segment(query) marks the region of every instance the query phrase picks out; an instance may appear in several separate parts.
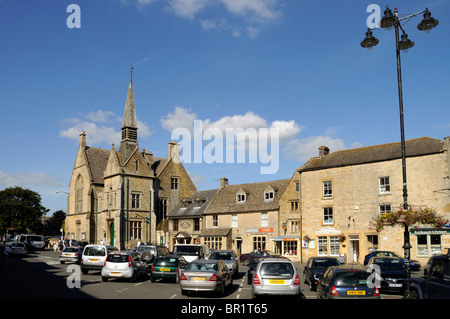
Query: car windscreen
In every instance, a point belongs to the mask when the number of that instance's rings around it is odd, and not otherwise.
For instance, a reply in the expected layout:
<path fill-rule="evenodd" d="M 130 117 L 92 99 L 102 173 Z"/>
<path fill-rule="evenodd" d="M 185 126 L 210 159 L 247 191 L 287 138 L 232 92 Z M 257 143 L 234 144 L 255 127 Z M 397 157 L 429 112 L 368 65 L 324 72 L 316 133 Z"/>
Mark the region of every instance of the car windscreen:
<path fill-rule="evenodd" d="M 40 236 L 29 236 L 27 240 L 32 241 L 43 241 L 43 238 Z"/>
<path fill-rule="evenodd" d="M 209 262 L 192 262 L 187 266 L 186 270 L 191 271 L 199 271 L 214 272 L 218 270 L 218 266 L 217 263 Z"/>
<path fill-rule="evenodd" d="M 173 252 L 174 254 L 193 255 L 199 255 L 200 251 L 200 247 L 198 246 L 175 246 Z"/>
<path fill-rule="evenodd" d="M 25 247 L 23 243 L 11 243 L 10 246 L 12 247 L 23 248 Z"/>
<path fill-rule="evenodd" d="M 84 255 L 89 256 L 105 256 L 106 254 L 105 248 L 103 247 L 98 247 L 92 246 L 90 247 L 86 247 L 84 251 Z"/>
<path fill-rule="evenodd" d="M 292 277 L 294 274 L 294 269 L 290 263 L 282 262 L 263 262 L 261 265 L 260 270 L 259 270 L 262 276 L 275 276 Z"/>
<path fill-rule="evenodd" d="M 402 260 L 400 259 L 377 258 L 376 258 L 374 261 L 374 264 L 378 265 L 382 269 L 396 270 L 400 270 L 405 269 L 405 266 Z"/>
<path fill-rule="evenodd" d="M 217 260 L 233 260 L 233 256 L 231 252 L 214 252 L 210 254 L 210 259 Z"/>
<path fill-rule="evenodd" d="M 340 272 L 336 273 L 335 285 L 338 286 L 352 286 L 367 285 L 369 275 L 371 274 L 365 271 L 343 271 L 345 272 Z"/>
<path fill-rule="evenodd" d="M 324 259 L 315 259 L 312 264 L 312 268 L 322 269 L 326 269 L 331 266 L 336 266 L 340 265 L 339 261 L 336 259 L 322 258 Z"/>
<path fill-rule="evenodd" d="M 138 251 L 141 255 L 145 252 L 149 252 L 154 255 L 155 255 L 156 249 L 155 247 L 143 246 L 139 246 L 137 249 L 137 253 Z"/>
<path fill-rule="evenodd" d="M 177 260 L 176 258 L 172 258 L 168 257 L 169 258 L 157 258 L 154 263 L 155 266 L 161 266 L 172 267 L 176 267 L 177 265 Z"/>
<path fill-rule="evenodd" d="M 124 254 L 109 254 L 106 261 L 109 262 L 117 263 L 128 262 L 128 255 Z"/>

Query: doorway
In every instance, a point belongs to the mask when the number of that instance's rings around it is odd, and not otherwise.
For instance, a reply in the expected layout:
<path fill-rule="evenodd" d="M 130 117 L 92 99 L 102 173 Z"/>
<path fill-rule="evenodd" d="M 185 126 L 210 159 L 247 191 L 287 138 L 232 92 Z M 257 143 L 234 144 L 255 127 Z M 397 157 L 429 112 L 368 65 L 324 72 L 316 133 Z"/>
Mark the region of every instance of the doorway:
<path fill-rule="evenodd" d="M 114 222 L 112 222 L 110 226 L 110 246 L 114 246 Z"/>
<path fill-rule="evenodd" d="M 349 238 L 349 262 L 351 263 L 355 263 L 359 262 L 360 247 L 359 244 L 359 236 L 357 235 L 350 235 Z"/>

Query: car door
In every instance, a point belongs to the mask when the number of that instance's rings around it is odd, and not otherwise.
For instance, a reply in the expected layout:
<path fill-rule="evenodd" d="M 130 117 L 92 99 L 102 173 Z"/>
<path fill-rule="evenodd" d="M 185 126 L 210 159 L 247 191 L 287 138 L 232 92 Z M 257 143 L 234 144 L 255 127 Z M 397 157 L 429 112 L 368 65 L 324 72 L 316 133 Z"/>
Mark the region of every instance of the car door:
<path fill-rule="evenodd" d="M 327 293 L 330 279 L 330 273 L 332 273 L 332 271 L 333 270 L 329 269 L 324 273 L 324 275 L 319 278 L 317 286 L 317 293 L 320 298 L 326 298 Z"/>
<path fill-rule="evenodd" d="M 134 253 L 132 256 L 133 259 L 136 266 L 137 271 L 138 275 L 143 275 L 145 271 L 146 267 L 146 265 L 143 261 L 141 255 L 138 253 Z"/>

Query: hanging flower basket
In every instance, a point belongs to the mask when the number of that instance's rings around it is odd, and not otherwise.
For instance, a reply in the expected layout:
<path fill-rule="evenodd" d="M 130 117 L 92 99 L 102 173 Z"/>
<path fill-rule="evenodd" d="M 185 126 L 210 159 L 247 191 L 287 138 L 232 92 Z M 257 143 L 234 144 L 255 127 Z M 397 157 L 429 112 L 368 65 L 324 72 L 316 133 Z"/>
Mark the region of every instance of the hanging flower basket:
<path fill-rule="evenodd" d="M 416 208 L 410 207 L 406 210 L 403 208 L 397 211 L 394 211 L 381 214 L 378 217 L 374 218 L 374 221 L 376 229 L 379 232 L 383 230 L 385 226 L 391 226 L 397 224 L 406 224 L 407 226 L 411 226 L 415 224 L 421 224 L 428 225 L 432 226 L 436 228 L 441 228 L 450 221 L 439 215 L 433 210 L 426 208 Z M 371 221 L 371 225 L 373 224 Z"/>

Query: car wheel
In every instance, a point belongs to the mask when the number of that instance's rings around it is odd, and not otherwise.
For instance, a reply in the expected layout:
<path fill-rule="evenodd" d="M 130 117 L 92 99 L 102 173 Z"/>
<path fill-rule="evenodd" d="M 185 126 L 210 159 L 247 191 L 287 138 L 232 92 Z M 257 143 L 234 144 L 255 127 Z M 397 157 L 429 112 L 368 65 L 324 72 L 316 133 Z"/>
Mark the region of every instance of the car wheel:
<path fill-rule="evenodd" d="M 103 282 L 107 282 L 108 281 L 108 277 L 106 277 L 102 276 L 102 280 Z"/>
<path fill-rule="evenodd" d="M 247 258 L 243 260 L 243 264 L 246 266 L 249 266 L 251 262 L 250 259 Z"/>
<path fill-rule="evenodd" d="M 312 291 L 316 290 L 315 284 L 314 286 L 312 279 L 309 284 L 309 288 L 311 292 Z"/>
<path fill-rule="evenodd" d="M 88 271 L 90 270 L 83 268 L 82 269 L 82 274 L 86 275 L 87 273 L 88 275 Z"/>
<path fill-rule="evenodd" d="M 137 270 L 133 271 L 133 274 L 131 278 L 130 277 L 130 281 L 134 283 L 135 281 L 136 283 L 137 277 L 137 271 L 135 271 Z"/>
<path fill-rule="evenodd" d="M 410 292 L 408 296 L 408 299 L 420 299 L 419 294 L 418 295 L 417 291 L 414 290 Z"/>
<path fill-rule="evenodd" d="M 62 261 L 61 259 L 60 264 L 65 264 L 65 261 Z"/>

